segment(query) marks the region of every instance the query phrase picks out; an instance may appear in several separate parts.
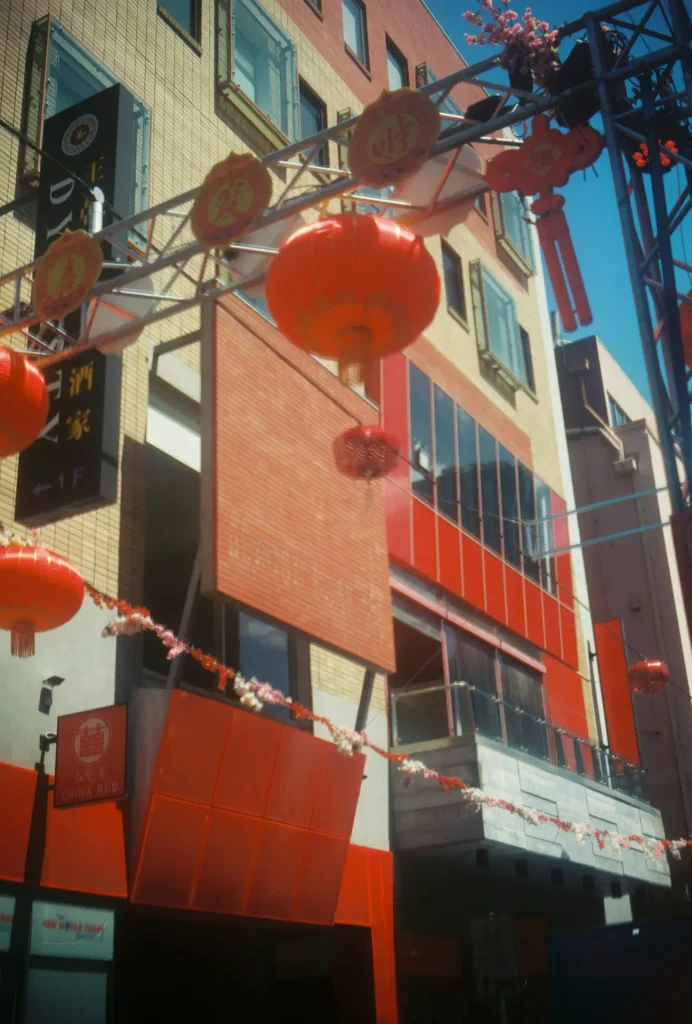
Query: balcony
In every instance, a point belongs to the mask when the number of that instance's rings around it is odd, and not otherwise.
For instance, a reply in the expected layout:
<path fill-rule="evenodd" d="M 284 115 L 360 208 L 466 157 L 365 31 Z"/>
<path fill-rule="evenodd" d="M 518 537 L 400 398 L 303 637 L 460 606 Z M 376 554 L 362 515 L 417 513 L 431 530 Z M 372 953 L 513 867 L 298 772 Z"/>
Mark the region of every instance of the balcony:
<path fill-rule="evenodd" d="M 545 719 L 478 687 L 460 683 L 428 683 L 422 686 L 401 687 L 391 693 L 392 750 L 407 752 L 441 773 L 458 777 L 492 795 L 567 820 L 592 823 L 598 829 L 656 837 L 665 835 L 660 813 L 642 799 L 642 770 L 548 723 Z M 445 793 L 434 780 L 420 781 L 408 788 L 393 784 L 393 846 L 399 850 L 415 850 L 449 856 L 451 848 L 460 859 L 476 859 L 477 851 L 484 850 L 496 865 L 511 864 L 518 858 L 555 858 L 567 883 L 580 884 L 586 870 L 666 887 L 670 883 L 667 862 L 647 860 L 640 850 L 603 851 L 589 838 L 582 844 L 552 825 L 532 825 L 499 808 L 469 809 L 459 793 Z"/>

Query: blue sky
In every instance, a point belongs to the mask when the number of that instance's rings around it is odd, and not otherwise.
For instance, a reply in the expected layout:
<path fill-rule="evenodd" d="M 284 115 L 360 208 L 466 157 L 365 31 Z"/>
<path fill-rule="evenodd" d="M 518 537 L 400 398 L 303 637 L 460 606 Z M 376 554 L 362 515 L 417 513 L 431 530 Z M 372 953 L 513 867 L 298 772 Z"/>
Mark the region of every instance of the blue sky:
<path fill-rule="evenodd" d="M 605 152 L 594 167 L 583 174 L 575 174 L 563 191 L 566 198 L 565 212 L 593 313 L 593 324 L 565 337 L 571 339 L 596 333 L 647 397 L 649 392 L 608 156 Z M 427 5 L 469 64 L 493 53 L 491 47 L 472 47 L 465 42 L 464 33 L 471 30 L 461 16 L 464 10 L 477 7 L 475 0 L 426 0 Z M 586 0 L 533 0 L 532 9 L 536 16 L 550 21 L 555 26 L 578 17 L 590 8 Z M 674 169 L 666 178 L 670 207 L 686 182 L 679 169 Z M 686 226 L 687 262 L 692 262 L 692 222 L 688 216 Z M 692 275 L 679 273 L 679 291 L 692 289 Z M 682 235 L 675 242 L 675 255 L 682 259 Z M 504 73 L 497 69 L 488 78 L 502 83 Z M 563 58 L 569 51 L 569 40 L 560 48 Z M 526 4 L 517 2 L 514 6 L 521 14 Z M 593 127 L 600 128 L 599 119 L 593 119 Z"/>

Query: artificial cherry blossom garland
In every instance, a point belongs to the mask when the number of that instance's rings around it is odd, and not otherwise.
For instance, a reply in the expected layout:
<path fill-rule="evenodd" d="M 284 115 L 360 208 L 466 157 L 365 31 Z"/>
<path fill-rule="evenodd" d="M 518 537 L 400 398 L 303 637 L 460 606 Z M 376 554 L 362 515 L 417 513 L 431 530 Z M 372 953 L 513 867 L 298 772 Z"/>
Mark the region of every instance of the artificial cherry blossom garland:
<path fill-rule="evenodd" d="M 209 655 L 179 639 L 171 630 L 154 622 L 148 610 L 107 596 L 85 583 L 85 590 L 99 608 L 107 608 L 120 612 L 120 617 L 104 628 L 102 636 L 132 635 L 145 630 L 155 633 L 168 650 L 168 660 L 186 652 L 207 670 L 218 677 L 218 688 L 224 693 L 230 681 L 244 708 L 259 712 L 265 703 L 289 707 L 297 719 L 307 719 L 326 726 L 342 755 L 351 756 L 354 750 L 368 748 L 397 766 L 404 776 L 404 785 L 410 785 L 415 775 L 436 781 L 445 792 L 459 791 L 468 805 L 478 810 L 483 806 L 490 808 L 499 807 L 534 825 L 551 824 L 574 836 L 577 843 L 582 844 L 587 837 L 593 838 L 601 850 L 629 849 L 633 845 L 640 847 L 648 859 L 660 860 L 664 852 L 679 860 L 681 850 L 692 845 L 692 840 L 681 839 L 675 840 L 649 838 L 634 833 L 625 835 L 607 830 L 598 830 L 591 824 L 569 822 L 535 809 L 518 806 L 507 800 L 491 796 L 479 788 L 470 786 L 458 777 L 442 775 L 419 760 L 412 760 L 404 753 L 392 753 L 374 744 L 364 730 L 358 732 L 343 726 L 335 726 L 328 718 L 318 715 L 271 686 L 254 678 L 248 680 Z"/>

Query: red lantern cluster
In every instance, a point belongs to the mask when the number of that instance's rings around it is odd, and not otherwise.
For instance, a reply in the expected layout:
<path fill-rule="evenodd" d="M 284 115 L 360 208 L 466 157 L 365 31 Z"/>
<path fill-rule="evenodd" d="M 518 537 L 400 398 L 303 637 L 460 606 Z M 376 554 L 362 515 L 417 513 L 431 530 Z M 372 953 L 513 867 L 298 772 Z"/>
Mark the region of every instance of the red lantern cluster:
<path fill-rule="evenodd" d="M 627 674 L 627 679 L 631 690 L 636 693 L 643 693 L 652 694 L 664 688 L 669 680 L 670 673 L 667 665 L 659 660 L 648 660 L 637 663 L 629 668 Z"/>
<path fill-rule="evenodd" d="M 266 297 L 271 314 L 282 333 L 298 347 L 327 359 L 338 361 L 340 376 L 344 383 L 362 383 L 375 361 L 412 343 L 432 321 L 439 303 L 440 283 L 434 260 L 419 237 L 390 220 L 359 214 L 345 214 L 321 220 L 299 229 L 283 245 L 271 264 L 266 281 Z"/>
<path fill-rule="evenodd" d="M 11 631 L 11 654 L 25 659 L 35 654 L 35 633 L 55 629 L 71 620 L 80 609 L 84 595 L 84 582 L 78 570 L 63 557 L 39 547 L 12 544 L 0 550 L 0 629 Z"/>
<path fill-rule="evenodd" d="M 0 346 L 0 458 L 11 456 L 23 450 L 37 438 L 46 421 L 49 403 L 45 380 L 40 371 L 20 352 Z"/>
<path fill-rule="evenodd" d="M 639 169 L 643 169 L 647 167 L 649 163 L 649 152 L 647 143 L 642 143 L 632 156 L 633 161 Z M 677 154 L 679 149 L 673 140 L 668 140 L 663 144 L 659 138 L 658 143 L 663 145 L 672 152 Z M 665 153 L 660 153 L 660 162 L 662 167 L 667 167 L 671 166 L 672 162 L 671 158 Z"/>
<path fill-rule="evenodd" d="M 399 454 L 399 444 L 398 439 L 377 426 L 367 426 L 359 425 L 344 432 L 334 441 L 333 450 L 337 468 L 344 474 L 355 479 L 373 480 L 389 475 L 396 464 Z"/>

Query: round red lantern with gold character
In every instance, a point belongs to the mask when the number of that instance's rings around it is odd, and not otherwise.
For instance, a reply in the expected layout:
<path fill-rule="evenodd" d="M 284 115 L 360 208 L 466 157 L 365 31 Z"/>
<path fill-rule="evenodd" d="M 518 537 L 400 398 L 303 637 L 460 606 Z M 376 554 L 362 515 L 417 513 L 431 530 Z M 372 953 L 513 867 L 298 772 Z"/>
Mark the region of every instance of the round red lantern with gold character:
<path fill-rule="evenodd" d="M 299 229 L 285 242 L 271 264 L 266 281 L 266 296 L 270 312 L 284 336 L 301 348 L 338 363 L 341 380 L 346 383 L 362 383 L 375 361 L 412 343 L 432 321 L 439 303 L 440 283 L 437 269 L 422 240 L 396 222 L 368 215 L 344 214 L 316 222 Z"/>
<path fill-rule="evenodd" d="M 428 96 L 409 88 L 403 88 L 392 92 L 384 92 L 379 99 L 367 106 L 361 115 L 353 132 L 348 150 L 349 168 L 353 176 L 368 185 L 379 188 L 395 182 L 404 175 L 411 173 L 424 163 L 438 137 L 440 129 L 440 117 L 438 108 Z"/>
<path fill-rule="evenodd" d="M 43 256 L 37 269 L 33 289 L 33 302 L 36 313 L 43 319 L 59 319 L 78 308 L 100 276 L 103 258 L 101 247 L 87 232 L 79 230 L 74 232 L 68 230 L 50 245 Z"/>
<path fill-rule="evenodd" d="M 685 362 L 688 367 L 692 368 L 692 289 L 687 295 L 688 302 L 681 302 L 679 309 L 680 324 Z"/>
<path fill-rule="evenodd" d="M 269 171 L 263 163 L 251 154 L 232 154 L 227 158 L 213 166 L 205 178 L 193 206 L 191 216 L 191 228 L 198 242 L 208 248 L 225 245 L 246 232 L 266 209 L 271 199 L 272 183 Z"/>
<path fill-rule="evenodd" d="M 668 682 L 670 674 L 668 666 L 660 660 L 647 660 L 635 664 L 628 669 L 627 678 L 630 689 L 634 692 L 652 694 L 664 688 Z"/>
<path fill-rule="evenodd" d="M 37 438 L 46 421 L 49 403 L 45 380 L 42 373 L 20 352 L 0 346 L 0 458 L 8 457 L 25 449 Z"/>
<path fill-rule="evenodd" d="M 38 546 L 12 544 L 0 548 L 0 628 L 11 632 L 11 654 L 25 659 L 35 654 L 35 634 L 56 628 L 70 621 L 81 607 L 84 595 L 84 583 L 78 570 L 63 557 Z"/>
<path fill-rule="evenodd" d="M 354 479 L 374 480 L 389 475 L 394 468 L 399 456 L 399 443 L 397 437 L 374 425 L 359 425 L 345 431 L 334 440 L 333 449 L 336 465 L 340 472 Z"/>

